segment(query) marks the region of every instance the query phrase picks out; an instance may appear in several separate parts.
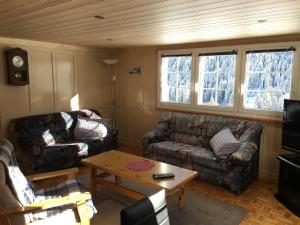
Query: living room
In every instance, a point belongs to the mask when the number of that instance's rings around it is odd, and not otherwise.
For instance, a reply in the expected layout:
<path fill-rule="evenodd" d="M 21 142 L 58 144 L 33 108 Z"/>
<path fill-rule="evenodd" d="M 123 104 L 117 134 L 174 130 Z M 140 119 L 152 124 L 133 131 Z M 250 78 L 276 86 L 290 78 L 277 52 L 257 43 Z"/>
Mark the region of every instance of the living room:
<path fill-rule="evenodd" d="M 27 131 L 34 136 L 39 123 L 49 117 L 30 117 L 60 113 L 65 120 L 64 128 L 76 129 L 76 122 L 84 115 L 80 112 L 74 117 L 80 110 L 96 110 L 84 113 L 92 120 L 103 119 L 110 124 L 107 130 L 105 145 L 94 146 L 99 156 L 112 150 L 144 157 L 150 169 L 143 171 L 152 179 L 147 183 L 156 184 L 166 190 L 166 203 L 171 224 L 178 224 L 175 213 L 187 220 L 183 224 L 300 224 L 299 181 L 283 181 L 281 176 L 286 158 L 277 159 L 277 155 L 290 155 L 300 150 L 285 144 L 291 141 L 283 133 L 288 135 L 290 131 L 283 124 L 287 119 L 289 103 L 297 105 L 300 98 L 299 82 L 300 42 L 299 12 L 300 2 L 296 0 L 279 1 L 275 0 L 249 1 L 240 0 L 220 1 L 177 0 L 171 1 L 144 0 L 140 1 L 118 0 L 108 1 L 86 0 L 53 1 L 13 0 L 0 5 L 0 138 L 9 140 L 13 145 L 21 171 L 28 177 L 37 176 L 28 167 L 42 168 L 38 172 L 59 173 L 54 164 L 77 174 L 66 176 L 81 180 L 90 192 L 98 213 L 90 220 L 90 224 L 120 224 L 120 211 L 137 202 L 115 193 L 119 191 L 140 199 L 138 192 L 152 193 L 155 189 L 144 186 L 141 178 L 129 179 L 125 174 L 113 173 L 117 162 L 99 170 L 104 171 L 103 180 L 93 187 L 89 167 L 94 168 L 88 160 L 95 153 L 90 149 L 91 155 L 80 162 L 81 166 L 68 166 L 67 161 L 51 158 L 53 153 L 37 160 L 27 142 Z M 172 191 L 161 184 L 181 176 L 171 170 L 175 177 L 157 181 L 153 177 L 153 162 L 169 164 L 185 170 L 197 172 L 186 179 L 184 203 L 182 207 L 174 207 L 181 189 L 173 197 Z M 237 145 L 242 146 L 242 139 L 251 139 L 241 157 L 239 149 L 219 156 L 211 141 L 216 134 L 229 127 Z M 187 145 L 198 146 L 200 142 L 209 149 L 209 159 L 191 153 Z M 289 197 L 285 201 L 273 195 L 280 191 L 281 184 Z M 115 174 L 115 186 L 106 183 L 105 173 Z M 164 141 L 181 142 L 186 145 L 154 145 Z M 296 163 L 293 173 L 287 177 L 299 178 L 299 167 Z M 45 219 L 39 222 L 27 221 L 23 224 L 49 224 Z M 55 121 L 42 131 L 46 133 L 58 124 Z M 168 137 L 161 137 L 155 131 L 162 129 Z M 32 160 L 43 161 L 42 167 L 37 167 Z M 289 193 L 286 185 L 291 182 L 294 190 Z M 121 183 L 133 190 L 118 189 Z M 49 140 L 49 145 L 55 145 L 56 137 Z M 0 209 L 4 212 L 9 209 L 0 203 Z M 195 166 L 197 159 L 202 162 L 201 166 Z M 108 203 L 109 211 L 102 206 Z M 68 118 L 73 121 L 69 128 Z M 190 150 L 197 153 L 203 149 Z M 234 172 L 243 167 L 243 172 Z M 17 127 L 19 133 L 12 131 Z M 163 170 L 156 173 L 167 173 Z M 20 140 L 20 130 L 23 136 Z"/>

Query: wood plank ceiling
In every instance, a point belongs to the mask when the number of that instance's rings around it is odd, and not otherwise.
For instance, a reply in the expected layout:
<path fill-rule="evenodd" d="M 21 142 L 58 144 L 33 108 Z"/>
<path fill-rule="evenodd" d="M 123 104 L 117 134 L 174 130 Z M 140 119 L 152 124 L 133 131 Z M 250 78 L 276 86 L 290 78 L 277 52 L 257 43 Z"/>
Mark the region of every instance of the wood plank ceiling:
<path fill-rule="evenodd" d="M 157 45 L 231 39 L 238 38 L 300 33 L 300 0 L 37 0 L 0 0 L 0 36 L 78 45 L 98 47 L 113 47 Z M 103 19 L 95 19 L 96 15 L 104 17 Z"/>

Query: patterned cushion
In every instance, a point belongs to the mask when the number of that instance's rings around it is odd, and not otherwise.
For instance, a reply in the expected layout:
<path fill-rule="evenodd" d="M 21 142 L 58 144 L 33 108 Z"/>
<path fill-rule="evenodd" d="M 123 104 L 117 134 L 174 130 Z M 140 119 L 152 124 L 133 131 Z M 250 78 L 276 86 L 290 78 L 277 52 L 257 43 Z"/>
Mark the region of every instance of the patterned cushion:
<path fill-rule="evenodd" d="M 79 139 L 89 138 L 93 137 L 98 138 L 105 138 L 107 134 L 107 127 L 106 129 L 107 124 L 103 125 L 107 122 L 106 121 L 99 119 L 90 119 L 79 117 L 78 118 L 77 123 L 75 128 L 74 131 L 75 138 L 78 140 Z"/>
<path fill-rule="evenodd" d="M 53 199 L 70 195 L 77 193 L 80 193 L 87 192 L 87 190 L 84 185 L 77 180 L 73 179 L 71 179 L 57 185 L 44 189 L 40 189 L 35 192 L 36 196 L 35 202 L 40 202 L 49 199 Z M 42 212 L 34 213 L 33 215 L 33 219 L 36 220 L 42 219 L 50 217 L 55 216 L 62 213 L 63 212 L 60 206 L 56 208 L 47 210 Z M 88 208 L 90 219 L 97 211 L 94 206 L 92 201 L 91 199 L 86 202 L 86 204 Z"/>
<path fill-rule="evenodd" d="M 170 140 L 180 143 L 190 144 L 191 145 L 202 146 L 204 140 L 202 136 L 191 135 L 183 133 L 177 133 L 177 132 L 170 135 Z"/>
<path fill-rule="evenodd" d="M 226 160 L 222 160 L 216 157 L 213 152 L 208 149 L 201 146 L 189 145 L 187 144 L 168 141 L 162 141 L 164 142 L 154 143 L 150 145 L 147 151 L 149 155 L 157 155 L 157 159 L 162 159 L 169 158 L 168 164 L 169 163 L 173 164 L 171 159 L 177 159 L 173 161 L 176 162 L 181 161 L 186 163 L 184 167 L 192 169 L 193 164 L 200 164 L 207 167 L 216 169 L 224 171 L 227 170 L 227 165 Z"/>
<path fill-rule="evenodd" d="M 210 143 L 213 150 L 216 155 L 219 156 L 227 155 L 233 152 L 237 151 L 240 146 L 240 142 L 234 137 L 230 129 L 231 128 L 226 127 L 228 128 L 224 128 L 215 135 L 214 136 L 211 140 Z"/>
<path fill-rule="evenodd" d="M 255 138 L 256 130 L 251 127 L 249 128 L 240 136 L 239 141 L 240 143 L 241 141 L 241 143 L 246 141 L 253 140 L 254 136 Z"/>

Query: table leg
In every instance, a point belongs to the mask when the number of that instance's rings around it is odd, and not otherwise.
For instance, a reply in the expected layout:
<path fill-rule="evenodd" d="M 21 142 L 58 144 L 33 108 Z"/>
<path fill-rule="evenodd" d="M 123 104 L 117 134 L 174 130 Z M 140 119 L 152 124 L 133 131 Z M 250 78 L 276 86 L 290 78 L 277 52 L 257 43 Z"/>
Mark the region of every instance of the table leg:
<path fill-rule="evenodd" d="M 97 183 L 95 182 L 95 178 L 97 175 L 97 169 L 93 168 L 91 168 L 91 176 L 90 180 L 91 178 L 90 183 L 91 181 L 90 186 L 90 190 L 91 194 L 95 194 L 95 193 L 97 189 Z"/>
<path fill-rule="evenodd" d="M 115 184 L 120 185 L 122 181 L 121 178 L 122 177 L 116 176 L 115 177 Z"/>
<path fill-rule="evenodd" d="M 179 207 L 181 210 L 184 206 L 184 188 L 180 188 L 179 193 Z"/>

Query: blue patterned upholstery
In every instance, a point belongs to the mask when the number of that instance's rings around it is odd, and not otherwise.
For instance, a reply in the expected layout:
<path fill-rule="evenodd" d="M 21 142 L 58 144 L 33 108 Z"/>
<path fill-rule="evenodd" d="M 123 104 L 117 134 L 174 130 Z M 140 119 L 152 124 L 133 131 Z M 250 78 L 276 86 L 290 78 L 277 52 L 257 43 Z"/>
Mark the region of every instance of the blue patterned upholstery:
<path fill-rule="evenodd" d="M 259 123 L 252 121 L 216 116 L 167 112 L 169 113 L 163 113 L 155 128 L 143 136 L 143 152 L 144 156 L 157 160 L 198 171 L 199 175 L 199 179 L 215 184 L 223 185 L 229 188 L 232 192 L 239 193 L 252 181 L 258 176 L 259 154 L 260 140 L 263 127 Z M 209 143 L 212 137 L 225 127 L 229 127 L 235 138 L 241 142 L 239 149 L 231 154 L 223 155 L 219 157 L 214 154 Z"/>
<path fill-rule="evenodd" d="M 63 169 L 81 165 L 80 164 L 80 160 L 85 157 L 97 154 L 109 150 L 117 148 L 117 130 L 112 127 L 108 127 L 108 135 L 104 138 L 91 138 L 79 140 L 75 140 L 74 133 L 74 129 L 76 125 L 78 116 L 94 119 L 101 119 L 101 115 L 96 110 L 79 110 L 81 111 L 62 112 L 31 116 L 15 119 L 11 122 L 11 136 L 13 143 L 16 148 L 16 156 L 21 169 L 26 175 Z"/>

